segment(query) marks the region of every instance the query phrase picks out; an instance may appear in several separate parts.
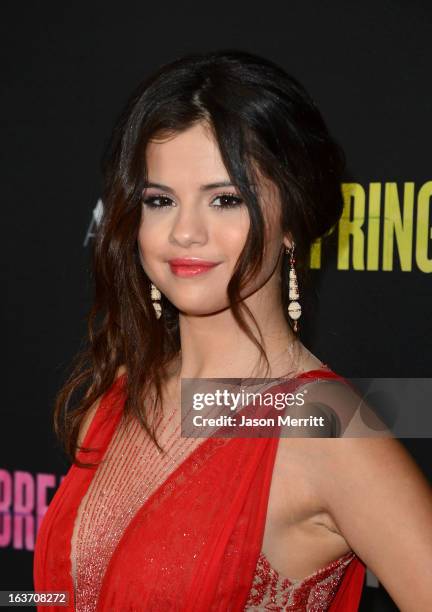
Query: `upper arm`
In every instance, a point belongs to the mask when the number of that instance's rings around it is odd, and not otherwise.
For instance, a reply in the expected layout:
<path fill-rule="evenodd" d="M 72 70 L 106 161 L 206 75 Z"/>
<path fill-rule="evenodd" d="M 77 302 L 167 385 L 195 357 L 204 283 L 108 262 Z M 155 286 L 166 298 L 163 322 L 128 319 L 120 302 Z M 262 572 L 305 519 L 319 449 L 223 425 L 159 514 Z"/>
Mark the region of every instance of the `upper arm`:
<path fill-rule="evenodd" d="M 432 490 L 423 474 L 400 442 L 392 438 L 339 438 L 341 439 L 314 440 L 317 463 L 315 488 L 319 490 L 320 497 L 348 544 L 374 573 L 387 590 L 402 611 L 425 612 L 431 609 L 432 595 Z"/>
<path fill-rule="evenodd" d="M 77 441 L 78 447 L 82 445 L 88 430 L 94 417 L 101 402 L 102 396 L 99 396 L 87 411 L 81 422 L 78 436 Z M 126 370 L 125 365 L 120 365 L 116 372 L 115 379 L 122 375 Z"/>

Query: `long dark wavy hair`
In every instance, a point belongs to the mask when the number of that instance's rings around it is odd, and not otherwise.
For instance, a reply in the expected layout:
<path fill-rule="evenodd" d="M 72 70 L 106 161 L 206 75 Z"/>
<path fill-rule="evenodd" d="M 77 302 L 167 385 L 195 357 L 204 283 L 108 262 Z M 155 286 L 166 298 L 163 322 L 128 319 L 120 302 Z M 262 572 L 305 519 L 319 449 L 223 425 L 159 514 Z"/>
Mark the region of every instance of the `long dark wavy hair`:
<path fill-rule="evenodd" d="M 240 290 L 261 268 L 264 244 L 264 220 L 257 189 L 256 168 L 276 185 L 281 203 L 281 223 L 284 234 L 290 233 L 295 243 L 296 271 L 301 292 L 308 270 L 311 244 L 319 238 L 327 235 L 340 218 L 343 208 L 341 185 L 345 164 L 344 152 L 329 132 L 315 102 L 300 83 L 272 61 L 244 51 L 229 49 L 212 52 L 188 54 L 160 67 L 137 87 L 117 121 L 102 159 L 104 213 L 95 238 L 92 252 L 94 299 L 88 318 L 88 335 L 85 348 L 75 357 L 69 377 L 57 396 L 54 408 L 54 428 L 69 456 L 77 465 L 90 466 L 76 459 L 78 436 L 82 420 L 92 405 L 112 386 L 121 365 L 126 373 L 124 415 L 135 416 L 162 452 L 149 419 L 162 407 L 162 386 L 170 364 L 180 355 L 179 310 L 162 294 L 162 316 L 157 320 L 150 295 L 150 281 L 141 264 L 137 241 L 142 209 L 142 193 L 147 177 L 145 154 L 147 144 L 152 138 L 178 133 L 202 121 L 210 126 L 231 181 L 238 189 L 248 208 L 250 219 L 249 234 L 227 289 L 233 315 L 241 328 L 256 345 L 268 368 L 269 363 L 262 345 L 262 335 L 252 314 L 239 297 Z M 288 326 L 292 324 L 288 314 L 288 261 L 282 261 L 281 298 Z M 259 341 L 243 316 L 245 312 L 258 330 Z M 78 392 L 81 398 L 71 407 L 72 395 Z"/>

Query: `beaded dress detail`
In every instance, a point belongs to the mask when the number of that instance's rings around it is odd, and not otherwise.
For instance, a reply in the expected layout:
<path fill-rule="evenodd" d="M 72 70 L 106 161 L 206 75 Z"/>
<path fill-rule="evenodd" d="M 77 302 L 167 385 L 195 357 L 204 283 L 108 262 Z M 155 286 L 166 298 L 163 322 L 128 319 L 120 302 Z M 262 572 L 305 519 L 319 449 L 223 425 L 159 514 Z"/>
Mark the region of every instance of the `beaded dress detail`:
<path fill-rule="evenodd" d="M 319 612 L 327 610 L 338 588 L 346 568 L 355 556 L 353 552 L 349 552 L 305 578 L 300 580 L 292 580 L 281 576 L 270 564 L 265 555 L 261 552 L 258 560 L 251 590 L 244 610 L 250 612 L 259 612 L 263 610 L 270 610 L 276 612 L 287 611 L 291 612 L 298 611 Z"/>
<path fill-rule="evenodd" d="M 90 612 L 96 609 L 97 599 L 106 567 L 113 552 L 131 520 L 141 506 L 180 463 L 202 440 L 198 438 L 180 438 L 180 419 L 177 411 L 172 411 L 163 422 L 159 421 L 159 441 L 168 454 L 160 453 L 155 444 L 137 421 L 121 422 L 109 444 L 103 461 L 97 470 L 80 505 L 74 528 L 71 545 L 71 565 L 74 584 L 75 602 L 77 612 Z"/>
<path fill-rule="evenodd" d="M 156 436 L 165 453 L 161 453 L 137 420 L 125 417 L 123 410 L 125 376 L 119 378 L 105 395 L 89 427 L 83 446 L 94 449 L 88 454 L 80 452 L 79 459 L 85 463 L 97 463 L 97 468 L 82 468 L 72 464 L 50 504 L 38 532 L 34 558 L 34 590 L 70 592 L 68 607 L 53 606 L 53 612 L 73 612 L 150 611 L 159 612 L 235 612 L 264 610 L 354 612 L 361 592 L 365 569 L 360 560 L 350 552 L 299 582 L 279 576 L 261 550 L 271 480 L 278 438 L 194 438 L 181 436 L 182 417 L 178 408 L 164 407 L 164 414 L 156 425 Z M 318 377 L 315 370 L 307 373 L 310 382 Z M 288 389 L 285 382 L 278 389 Z"/>

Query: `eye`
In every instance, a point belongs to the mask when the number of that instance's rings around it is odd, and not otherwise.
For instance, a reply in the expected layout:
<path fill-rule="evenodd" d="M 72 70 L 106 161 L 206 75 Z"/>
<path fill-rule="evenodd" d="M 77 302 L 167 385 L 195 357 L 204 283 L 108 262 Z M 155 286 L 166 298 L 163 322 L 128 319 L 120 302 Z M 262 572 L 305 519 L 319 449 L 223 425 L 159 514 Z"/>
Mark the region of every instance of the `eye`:
<path fill-rule="evenodd" d="M 211 203 L 214 208 L 219 210 L 236 208 L 243 204 L 243 200 L 239 197 L 235 196 L 230 193 L 223 193 L 217 195 L 212 201 Z M 154 209 L 169 208 L 173 202 L 173 201 L 170 197 L 164 194 L 159 194 L 154 196 L 150 196 L 143 199 L 143 204 L 150 208 Z M 213 204 L 218 200 L 220 200 L 220 204 Z"/>
<path fill-rule="evenodd" d="M 169 206 L 172 201 L 168 196 L 161 194 L 156 196 L 150 196 L 143 199 L 143 203 L 150 208 L 156 209 L 161 208 L 165 208 Z M 160 201 L 160 203 L 156 202 Z"/>
<path fill-rule="evenodd" d="M 212 200 L 212 205 L 217 200 L 221 200 L 221 204 L 217 205 L 214 205 L 214 208 L 219 210 L 224 209 L 229 209 L 238 207 L 243 204 L 243 200 L 240 198 L 229 193 L 225 193 L 219 194 Z"/>

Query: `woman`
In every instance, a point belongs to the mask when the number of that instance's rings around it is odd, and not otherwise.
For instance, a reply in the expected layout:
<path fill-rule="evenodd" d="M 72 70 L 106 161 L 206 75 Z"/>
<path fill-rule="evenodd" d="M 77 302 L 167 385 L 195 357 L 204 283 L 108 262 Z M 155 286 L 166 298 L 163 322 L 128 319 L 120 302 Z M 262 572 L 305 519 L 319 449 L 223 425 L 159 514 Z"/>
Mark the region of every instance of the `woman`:
<path fill-rule="evenodd" d="M 402 610 L 429 610 L 432 597 L 425 570 L 432 560 L 432 501 L 429 486 L 401 445 L 389 436 L 372 439 L 360 428 L 360 436 L 331 440 L 332 433 L 285 436 L 182 436 L 181 381 L 187 379 L 236 379 L 274 394 L 308 388 L 312 393 L 308 411 L 321 411 L 323 397 L 346 433 L 353 415 L 344 415 L 350 399 L 337 403 L 345 382 L 305 348 L 297 335 L 310 246 L 336 223 L 343 211 L 340 184 L 344 167 L 343 152 L 329 134 L 317 107 L 300 84 L 272 62 L 248 53 L 230 50 L 186 56 L 162 67 L 137 89 L 119 120 L 104 159 L 104 214 L 94 246 L 95 301 L 89 318 L 89 345 L 57 399 L 54 422 L 74 463 L 52 501 L 39 532 L 35 553 L 35 589 L 70 592 L 69 610 L 357 610 L 367 564 Z M 84 385 L 85 394 L 74 409 L 67 408 L 73 393 Z M 326 382 L 333 382 L 339 390 L 328 395 Z M 266 377 L 262 385 L 250 377 Z"/>

